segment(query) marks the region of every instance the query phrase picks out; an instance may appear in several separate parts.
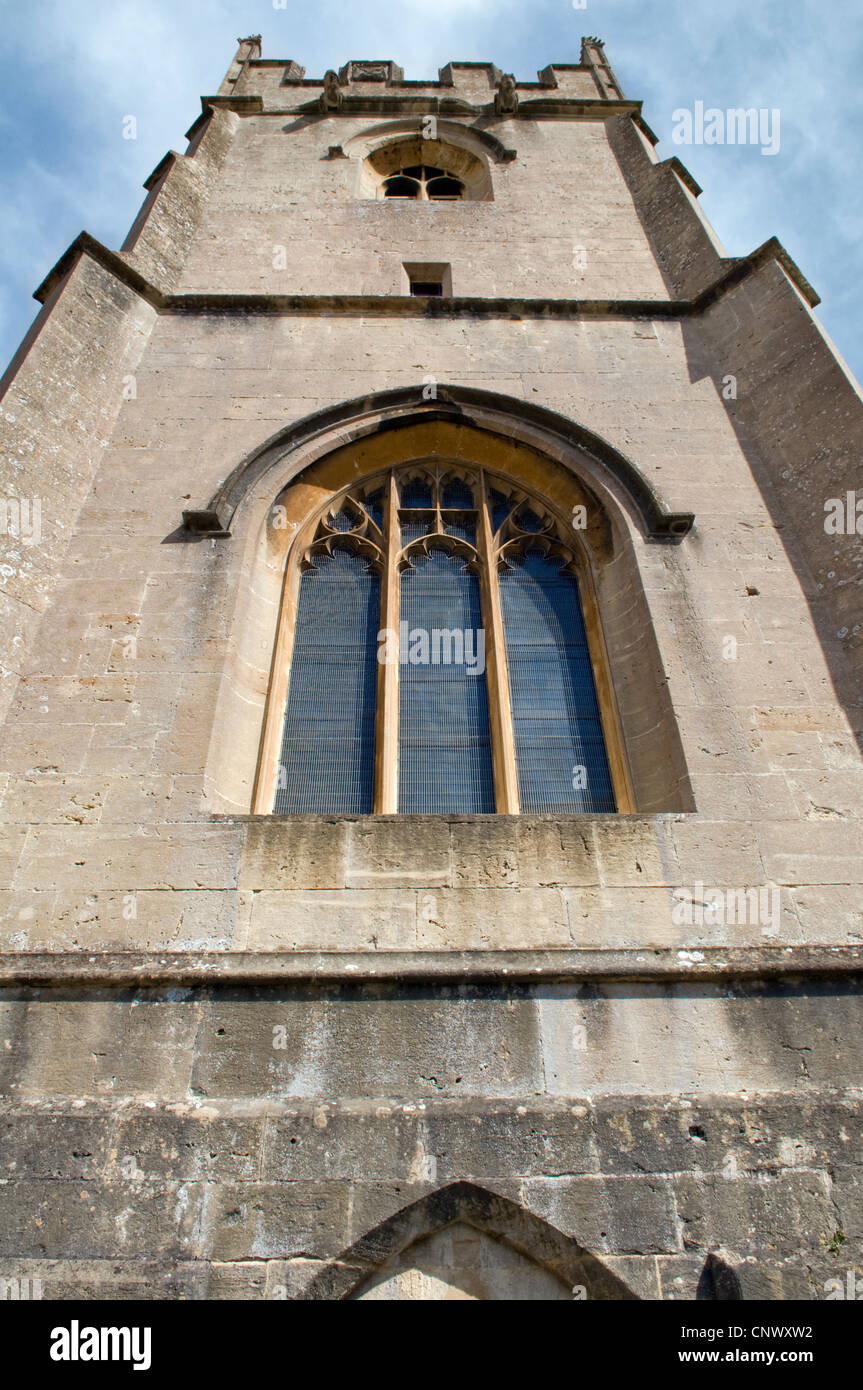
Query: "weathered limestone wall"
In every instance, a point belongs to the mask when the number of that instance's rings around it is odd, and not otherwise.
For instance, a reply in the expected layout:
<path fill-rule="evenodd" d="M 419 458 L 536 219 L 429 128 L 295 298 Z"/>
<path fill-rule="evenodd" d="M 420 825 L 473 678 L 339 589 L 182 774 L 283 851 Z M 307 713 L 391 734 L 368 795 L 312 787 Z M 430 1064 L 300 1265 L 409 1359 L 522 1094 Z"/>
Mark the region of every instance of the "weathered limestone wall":
<path fill-rule="evenodd" d="M 16 824 L 11 795 L 7 815 L 10 889 L 3 896 L 3 942 L 5 950 L 375 950 L 672 947 L 690 950 L 716 945 L 859 944 L 859 825 L 769 820 L 760 825 L 710 815 L 578 820 L 470 818 L 233 820 L 170 808 L 154 824 L 129 818 L 111 819 L 111 807 L 125 798 L 122 786 L 108 792 L 101 817 L 100 778 L 31 778 L 17 789 L 24 816 L 38 816 L 36 823 Z M 693 890 L 699 882 L 706 887 L 767 889 L 765 921 L 740 908 L 731 920 L 682 921 L 674 888 Z M 167 790 L 155 778 L 133 779 L 125 804 Z"/>
<path fill-rule="evenodd" d="M 862 722 L 860 689 L 863 625 L 860 621 L 863 545 L 856 514 L 848 517 L 847 495 L 857 495 L 863 439 L 863 400 L 859 387 L 813 313 L 809 303 L 781 264 L 770 259 L 742 282 L 721 295 L 700 316 L 684 324 L 684 338 L 692 380 L 712 379 L 730 417 L 783 543 L 804 584 L 811 613 L 829 667 L 832 684 L 858 737 Z M 696 204 L 671 161 L 655 165 L 631 120 L 621 117 L 608 122 L 609 137 L 668 285 L 675 294 L 694 296 L 711 286 L 723 268 L 722 251 L 709 224 L 696 214 Z M 839 533 L 827 529 L 826 503 L 839 498 L 846 509 L 846 525 Z"/>
<path fill-rule="evenodd" d="M 309 1288 L 337 1262 L 349 1286 L 379 1269 L 388 1249 L 382 1232 L 371 1255 L 344 1254 L 360 1237 L 452 1183 L 474 1184 L 576 1241 L 639 1297 L 691 1299 L 704 1290 L 706 1251 L 718 1249 L 738 1274 L 745 1297 L 814 1298 L 850 1262 L 860 1237 L 860 1137 L 857 1095 L 827 1090 L 837 1035 L 860 1051 L 860 1010 L 846 997 L 749 994 L 635 998 L 633 1017 L 620 997 L 543 998 L 538 990 L 455 990 L 441 997 L 347 987 L 327 995 L 278 993 L 234 1000 L 82 997 L 4 1004 L 12 1020 L 7 1084 L 15 1098 L 3 1104 L 0 1257 L 22 1277 L 40 1277 L 45 1297 L 277 1298 L 327 1295 Z M 567 1033 L 575 1017 L 600 1031 L 603 1070 L 596 1047 L 573 1053 Z M 554 1269 L 547 1243 L 536 1242 L 536 1263 Z M 660 1075 L 676 1087 L 667 1098 L 650 1091 Z M 838 1229 L 851 1241 L 838 1257 L 829 1250 Z M 519 1297 L 549 1297 L 528 1279 Z M 287 1050 L 272 1047 L 278 1028 L 288 1028 Z M 766 1080 L 785 1094 L 756 1094 Z M 410 1248 L 400 1267 L 416 1264 Z"/>
<path fill-rule="evenodd" d="M 0 385 L 0 496 L 6 501 L 27 502 L 31 523 L 39 515 L 38 531 L 21 525 L 19 538 L 4 528 L 0 558 L 0 721 L 5 717 L 22 673 L 29 668 L 31 647 L 76 532 L 80 510 L 101 467 L 123 399 L 124 383 L 135 372 L 156 315 L 149 305 L 88 258 L 82 257 L 47 302 Z"/>
<path fill-rule="evenodd" d="M 226 319 L 162 316 L 135 373 L 137 398 L 123 403 L 116 430 L 70 543 L 60 580 L 5 726 L 3 815 L 9 849 L 2 938 L 15 949 L 81 943 L 219 944 L 243 940 L 249 905 L 236 891 L 262 892 L 256 909 L 263 941 L 275 929 L 261 918 L 268 891 L 285 944 L 348 931 L 354 909 L 312 918 L 302 897 L 284 900 L 267 876 L 247 885 L 241 876 L 245 827 L 210 822 L 213 807 L 204 795 L 218 693 L 236 642 L 239 601 L 250 581 L 247 521 L 241 507 L 230 539 L 189 541 L 176 533 L 182 508 L 202 504 L 232 467 L 286 422 L 352 394 L 435 378 L 465 381 L 549 407 L 586 425 L 635 460 L 671 508 L 695 511 L 696 531 L 678 547 L 649 545 L 631 527 L 631 538 L 699 818 L 645 823 L 640 873 L 651 875 L 651 892 L 618 915 L 548 905 L 546 930 L 554 941 L 606 934 L 635 943 L 669 939 L 669 887 L 699 883 L 724 887 L 775 885 L 784 892 L 780 940 L 857 941 L 861 930 L 859 843 L 863 769 L 851 727 L 833 690 L 822 644 L 808 617 L 811 587 L 781 537 L 711 379 L 692 380 L 679 325 L 438 320 Z M 449 944 L 512 939 L 524 917 L 518 894 L 536 885 L 522 867 L 523 884 L 483 918 L 478 903 L 444 918 Z M 417 905 L 413 891 L 386 928 L 410 940 Z M 260 639 L 258 689 L 266 689 L 273 631 Z M 625 614 L 609 614 L 613 647 L 625 651 Z M 340 892 L 357 887 L 338 866 L 320 887 Z M 630 729 L 650 762 L 652 734 L 648 718 Z M 123 897 L 146 893 L 135 917 L 122 917 Z M 570 888 L 580 883 L 577 859 L 560 870 Z M 597 868 L 589 886 L 626 888 L 604 880 Z M 417 878 L 410 887 L 433 890 L 440 885 Z M 728 638 L 736 642 L 736 659 L 724 659 Z M 501 370 L 516 361 L 524 375 Z M 630 674 L 620 657 L 618 681 Z"/>
<path fill-rule="evenodd" d="M 401 203 L 358 196 L 359 156 L 327 160 L 328 146 L 339 143 L 348 148 L 359 135 L 382 128 L 380 118 L 319 118 L 306 122 L 264 115 L 244 118 L 232 142 L 219 182 L 218 198 L 210 201 L 180 283 L 183 291 L 288 294 L 407 294 L 404 262 L 451 262 L 454 295 L 664 299 L 669 296 L 601 122 L 562 122 L 550 141 L 547 122 L 495 121 L 488 131 L 518 154 L 515 162 L 499 163 L 488 154 L 495 199 L 464 203 Z M 587 253 L 583 266 L 576 254 L 580 246 Z"/>
<path fill-rule="evenodd" d="M 169 154 L 147 183 L 149 193 L 123 247 L 129 263 L 159 289 L 168 292 L 176 288 L 189 251 L 197 235 L 202 211 L 216 184 L 232 139 L 240 123 L 239 116 L 220 108 L 209 112 L 203 133 L 194 139 L 185 157 Z"/>
<path fill-rule="evenodd" d="M 634 201 L 658 263 L 673 294 L 683 298 L 694 297 L 711 285 L 721 273 L 724 252 L 713 231 L 700 211 L 695 194 L 696 184 L 675 158 L 659 162 L 646 139 L 628 117 L 618 117 L 607 122 L 608 138 Z"/>
<path fill-rule="evenodd" d="M 833 685 L 859 737 L 863 727 L 861 684 L 863 669 L 863 516 L 848 512 L 847 494 L 859 498 L 863 449 L 863 399 L 859 388 L 800 294 L 779 265 L 767 265 L 712 308 L 691 332 L 693 361 L 715 372 L 734 372 L 738 379 L 738 398 L 727 400 L 727 409 L 772 512 L 811 575 L 809 598 L 811 615 L 830 666 Z M 841 500 L 846 521 L 840 533 L 827 531 L 829 499 Z"/>

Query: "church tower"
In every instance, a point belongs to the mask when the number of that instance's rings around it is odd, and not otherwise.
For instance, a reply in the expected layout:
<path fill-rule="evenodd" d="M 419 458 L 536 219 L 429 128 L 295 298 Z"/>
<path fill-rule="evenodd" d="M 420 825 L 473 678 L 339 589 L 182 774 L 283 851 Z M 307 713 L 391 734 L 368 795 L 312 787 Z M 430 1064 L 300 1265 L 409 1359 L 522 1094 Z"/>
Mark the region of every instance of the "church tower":
<path fill-rule="evenodd" d="M 485 62 L 450 62 L 434 81 L 409 80 L 393 60 L 355 60 L 317 77 L 247 38 L 190 132 L 186 154 L 166 154 L 119 252 L 82 233 L 36 291 L 41 311 L 0 385 L 2 446 L 0 1027 L 3 1088 L 1 1272 L 41 1281 L 44 1298 L 561 1299 L 815 1298 L 861 1259 L 859 1208 L 863 816 L 861 395 L 812 312 L 819 299 L 778 240 L 729 258 L 699 209 L 699 186 L 678 157 L 661 158 L 639 102 L 623 93 L 598 38 L 524 82 Z"/>

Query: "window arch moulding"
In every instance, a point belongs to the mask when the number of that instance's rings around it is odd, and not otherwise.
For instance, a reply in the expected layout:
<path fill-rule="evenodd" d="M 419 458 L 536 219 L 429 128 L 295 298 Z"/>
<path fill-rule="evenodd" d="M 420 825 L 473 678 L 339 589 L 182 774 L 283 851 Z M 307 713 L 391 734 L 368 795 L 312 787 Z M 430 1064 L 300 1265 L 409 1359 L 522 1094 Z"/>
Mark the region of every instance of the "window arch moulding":
<path fill-rule="evenodd" d="M 293 464 L 291 477 L 347 440 L 358 441 L 384 428 L 404 427 L 425 420 L 449 419 L 538 450 L 577 472 L 601 493 L 609 493 L 633 519 L 647 541 L 677 544 L 690 532 L 695 520 L 693 513 L 671 511 L 630 458 L 576 422 L 549 409 L 482 389 L 439 383 L 434 401 L 427 400 L 415 387 L 401 387 L 342 402 L 305 417 L 278 432 L 241 460 L 202 509 L 183 511 L 183 526 L 191 535 L 229 537 L 234 512 L 269 470 L 281 471 L 288 456 Z"/>
<path fill-rule="evenodd" d="M 472 1235 L 461 1277 L 455 1278 L 456 1289 L 482 1301 L 513 1298 L 547 1299 L 557 1281 L 569 1301 L 575 1295 L 592 1300 L 636 1301 L 642 1296 L 589 1249 L 527 1209 L 472 1182 L 458 1181 L 441 1186 L 391 1215 L 335 1257 L 325 1260 L 299 1296 L 308 1301 L 350 1301 L 367 1297 L 388 1276 L 416 1268 L 416 1258 L 429 1241 L 452 1234 Z M 524 1284 L 515 1290 L 508 1278 L 500 1279 L 494 1268 L 514 1256 Z M 436 1272 L 449 1284 L 453 1277 L 445 1267 Z M 490 1268 L 484 1272 L 481 1263 L 486 1254 L 491 1254 Z M 486 1241 L 498 1245 L 499 1261 Z"/>
<path fill-rule="evenodd" d="M 444 171 L 465 185 L 461 197 L 466 201 L 491 201 L 494 197 L 493 165 L 508 165 L 516 159 L 516 151 L 506 147 L 490 133 L 455 121 L 428 117 L 411 118 L 378 124 L 360 131 L 343 141 L 341 149 L 354 166 L 353 193 L 360 199 L 383 198 L 385 181 L 402 170 L 415 166 L 430 166 Z"/>
<path fill-rule="evenodd" d="M 609 813 L 635 810 L 631 783 L 592 575 L 591 554 L 609 557 L 610 537 L 605 514 L 573 478 L 559 477 L 554 500 L 529 481 L 438 453 L 371 473 L 328 496 L 307 516 L 309 477 L 285 490 L 276 504 L 273 532 L 293 537 L 284 548 L 284 584 L 253 803 L 255 814 L 345 813 L 517 813 L 523 808 L 547 814 Z M 311 471 L 332 485 L 346 460 L 332 460 Z M 583 542 L 571 523 L 575 511 L 592 516 L 590 539 Z"/>
<path fill-rule="evenodd" d="M 547 410 L 471 388 L 439 387 L 437 402 L 418 402 L 416 389 L 400 389 L 333 406 L 288 426 L 249 455 L 225 480 L 205 513 L 190 514 L 206 521 L 197 534 L 234 535 L 219 567 L 230 617 L 231 636 L 213 716 L 205 775 L 204 806 L 214 814 L 274 814 L 255 794 L 256 775 L 276 667 L 276 649 L 290 544 L 311 544 L 318 517 L 333 497 L 357 482 L 395 466 L 448 461 L 498 473 L 512 485 L 555 506 L 564 521 L 579 504 L 587 509 L 588 525 L 572 537 L 584 555 L 587 603 L 594 602 L 607 660 L 598 664 L 613 688 L 629 768 L 633 808 L 639 814 L 688 811 L 695 805 L 642 574 L 641 545 L 649 540 L 678 543 L 693 520 L 689 514 L 670 513 L 634 467 L 601 439 Z M 289 490 L 292 511 L 281 531 L 273 526 L 274 507 L 283 504 Z"/>

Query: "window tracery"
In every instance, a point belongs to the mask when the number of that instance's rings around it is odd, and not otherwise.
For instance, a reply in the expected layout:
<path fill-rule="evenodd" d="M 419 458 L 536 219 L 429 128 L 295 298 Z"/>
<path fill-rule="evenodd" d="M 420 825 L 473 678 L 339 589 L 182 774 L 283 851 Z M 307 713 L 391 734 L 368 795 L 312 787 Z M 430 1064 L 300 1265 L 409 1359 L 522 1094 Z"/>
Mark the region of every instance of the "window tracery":
<path fill-rule="evenodd" d="M 621 802 L 607 748 L 608 717 L 595 676 L 599 653 L 594 609 L 585 615 L 586 566 L 566 520 L 549 503 L 509 480 L 481 468 L 434 462 L 400 466 L 341 492 L 323 509 L 294 564 L 299 575 L 283 619 L 294 627 L 283 649 L 291 652 L 286 701 L 269 716 L 280 721 L 279 764 L 261 770 L 275 813 L 552 813 L 614 812 Z"/>

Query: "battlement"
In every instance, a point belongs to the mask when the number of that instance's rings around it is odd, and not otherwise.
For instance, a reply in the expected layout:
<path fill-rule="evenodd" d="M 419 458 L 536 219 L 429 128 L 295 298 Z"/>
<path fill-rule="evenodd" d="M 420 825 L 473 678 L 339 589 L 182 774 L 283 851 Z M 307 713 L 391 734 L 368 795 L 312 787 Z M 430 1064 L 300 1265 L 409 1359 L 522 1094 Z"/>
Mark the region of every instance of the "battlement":
<path fill-rule="evenodd" d="M 240 40 L 238 49 L 219 90 L 219 96 L 259 94 L 269 107 L 277 90 L 284 105 L 285 89 L 298 89 L 305 99 L 308 89 L 329 93 L 334 107 L 337 97 L 414 96 L 426 94 L 457 96 L 473 104 L 495 103 L 495 108 L 510 108 L 508 114 L 515 114 L 522 94 L 534 101 L 539 94 L 565 100 L 624 100 L 623 94 L 607 60 L 601 39 L 583 38 L 579 62 L 551 63 L 536 73 L 536 80 L 521 80 L 502 71 L 494 62 L 453 60 L 440 68 L 437 79 L 405 79 L 404 69 L 391 59 L 354 59 L 317 77 L 308 75 L 305 67 L 294 59 L 264 58 L 259 35 Z"/>

